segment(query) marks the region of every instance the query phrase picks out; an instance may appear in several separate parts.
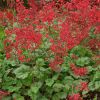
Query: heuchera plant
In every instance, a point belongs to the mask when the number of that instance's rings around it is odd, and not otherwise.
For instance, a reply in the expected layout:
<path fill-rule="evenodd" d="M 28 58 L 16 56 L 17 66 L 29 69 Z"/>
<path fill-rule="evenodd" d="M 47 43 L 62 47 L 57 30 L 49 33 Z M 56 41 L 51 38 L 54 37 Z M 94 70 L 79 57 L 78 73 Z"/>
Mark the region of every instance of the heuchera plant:
<path fill-rule="evenodd" d="M 0 22 L 5 29 L 5 37 L 3 42 L 4 48 L 4 56 L 1 60 L 0 65 L 0 89 L 1 87 L 0 97 L 4 100 L 88 100 L 92 98 L 96 98 L 94 100 L 98 97 L 97 93 L 100 92 L 100 33 L 100 0 L 68 0 L 70 1 L 62 0 L 48 0 L 50 1 L 41 0 L 40 2 L 35 0 L 28 0 L 28 7 L 25 7 L 22 0 L 16 0 L 16 4 L 15 9 L 11 10 L 7 10 L 4 12 L 0 11 Z M 8 91 L 7 93 L 2 91 Z"/>

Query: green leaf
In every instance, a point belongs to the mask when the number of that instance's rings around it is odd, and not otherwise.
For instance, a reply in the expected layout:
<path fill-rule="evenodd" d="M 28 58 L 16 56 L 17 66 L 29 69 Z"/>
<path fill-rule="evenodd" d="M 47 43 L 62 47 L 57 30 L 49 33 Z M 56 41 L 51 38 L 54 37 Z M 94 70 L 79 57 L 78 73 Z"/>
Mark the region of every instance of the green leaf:
<path fill-rule="evenodd" d="M 31 85 L 31 90 L 33 93 L 37 93 L 41 87 L 42 86 L 42 82 L 37 82 Z"/>
<path fill-rule="evenodd" d="M 36 61 L 36 65 L 40 67 L 44 65 L 45 65 L 44 59 L 40 58 L 39 57 Z"/>
<path fill-rule="evenodd" d="M 52 96 L 53 92 L 54 92 L 53 89 L 54 88 L 48 87 L 45 88 L 47 96 L 50 96 L 48 97 Z"/>
<path fill-rule="evenodd" d="M 37 100 L 38 95 L 33 93 L 30 89 L 28 92 L 28 96 L 30 96 L 31 100 Z"/>
<path fill-rule="evenodd" d="M 24 97 L 19 94 L 15 93 L 11 96 L 13 96 L 13 99 L 21 100 L 25 100 Z"/>
<path fill-rule="evenodd" d="M 79 46 L 74 47 L 71 51 L 70 54 L 74 54 L 80 57 L 86 57 L 84 56 L 91 57 L 92 56 L 92 52 L 88 49 L 79 45 Z"/>
<path fill-rule="evenodd" d="M 67 93 L 63 92 L 59 92 L 55 94 L 58 95 L 60 99 L 66 99 L 67 95 Z"/>
<path fill-rule="evenodd" d="M 18 23 L 16 22 L 14 22 L 13 25 L 13 27 L 19 27 Z"/>
<path fill-rule="evenodd" d="M 56 94 L 54 94 L 52 98 L 52 100 L 60 100 L 59 96 Z"/>
<path fill-rule="evenodd" d="M 0 39 L 2 39 L 4 37 L 5 33 L 4 32 L 4 28 L 0 27 Z"/>
<path fill-rule="evenodd" d="M 86 95 L 88 92 L 89 91 L 82 91 L 82 95 Z"/>
<path fill-rule="evenodd" d="M 65 89 L 68 90 L 70 89 L 70 85 L 69 84 L 65 84 Z"/>
<path fill-rule="evenodd" d="M 54 81 L 58 79 L 59 75 L 59 73 L 57 73 L 53 75 L 52 80 L 54 80 Z"/>
<path fill-rule="evenodd" d="M 97 100 L 97 94 L 93 99 L 93 100 Z"/>
<path fill-rule="evenodd" d="M 40 97 L 41 99 L 42 100 L 49 100 L 44 96 Z M 39 98 L 39 100 L 40 100 L 40 99 Z"/>
<path fill-rule="evenodd" d="M 68 87 L 69 86 L 73 84 L 74 79 L 70 76 L 66 76 L 63 80 L 63 82 L 65 85 L 66 83 Z"/>
<path fill-rule="evenodd" d="M 7 81 L 7 80 L 2 84 L 3 86 L 1 87 L 5 90 L 8 90 L 10 92 L 18 92 L 22 86 L 22 84 L 19 80 L 15 80 L 14 79 Z M 6 79 L 7 79 L 7 78 L 6 77 Z M 10 78 L 9 77 L 9 79 L 10 79 Z"/>
<path fill-rule="evenodd" d="M 56 20 L 54 20 L 54 24 L 57 25 L 58 23 L 58 21 Z"/>
<path fill-rule="evenodd" d="M 6 96 L 1 99 L 3 100 L 11 100 L 11 96 Z"/>
<path fill-rule="evenodd" d="M 90 63 L 90 59 L 87 57 L 83 57 L 79 58 L 77 61 L 76 59 L 76 64 L 79 66 L 84 66 L 89 64 Z"/>
<path fill-rule="evenodd" d="M 0 53 L 2 51 L 4 46 L 3 45 L 3 41 L 0 40 Z"/>
<path fill-rule="evenodd" d="M 32 74 L 31 76 L 30 74 L 28 77 L 22 80 L 22 84 L 26 86 L 30 86 L 32 82 L 33 78 Z"/>
<path fill-rule="evenodd" d="M 54 91 L 57 92 L 61 91 L 64 87 L 64 85 L 60 83 L 55 83 L 53 86 Z"/>
<path fill-rule="evenodd" d="M 89 72 L 96 71 L 96 69 L 91 66 L 89 66 L 87 67 Z"/>
<path fill-rule="evenodd" d="M 44 82 L 46 82 L 46 85 L 51 87 L 53 85 L 54 81 L 53 79 L 48 79 Z"/>
<path fill-rule="evenodd" d="M 93 81 L 97 81 L 100 80 L 100 71 L 96 71 L 95 75 L 94 73 Z"/>
<path fill-rule="evenodd" d="M 60 100 L 64 99 L 65 100 L 67 96 L 67 93 L 63 92 L 59 92 L 54 94 L 52 99 L 55 100 Z"/>
<path fill-rule="evenodd" d="M 95 89 L 94 84 L 95 83 L 91 81 L 88 86 L 90 87 L 88 88 L 92 91 L 96 90 Z"/>
<path fill-rule="evenodd" d="M 28 71 L 30 71 L 30 67 L 25 65 L 21 65 L 20 67 L 14 70 L 14 74 L 15 74 L 17 78 L 22 79 L 23 79 L 27 78 L 30 72 Z"/>
<path fill-rule="evenodd" d="M 17 96 L 17 100 L 24 100 L 24 97 L 22 96 L 18 97 Z"/>
<path fill-rule="evenodd" d="M 21 87 L 19 86 L 9 86 L 8 89 L 8 91 L 13 92 L 18 92 Z"/>
<path fill-rule="evenodd" d="M 41 72 L 45 72 L 47 69 L 43 67 L 41 67 L 39 68 Z"/>
<path fill-rule="evenodd" d="M 10 61 L 10 64 L 13 66 L 17 65 L 16 64 L 16 62 L 14 61 Z"/>
<path fill-rule="evenodd" d="M 96 81 L 95 84 L 95 89 L 100 89 L 100 81 Z"/>
<path fill-rule="evenodd" d="M 95 30 L 95 27 L 92 27 L 90 30 L 89 36 L 92 38 L 96 38 L 96 35 L 94 34 Z"/>
<path fill-rule="evenodd" d="M 68 72 L 69 70 L 69 66 L 66 64 L 62 64 L 61 68 L 62 66 L 62 72 Z"/>

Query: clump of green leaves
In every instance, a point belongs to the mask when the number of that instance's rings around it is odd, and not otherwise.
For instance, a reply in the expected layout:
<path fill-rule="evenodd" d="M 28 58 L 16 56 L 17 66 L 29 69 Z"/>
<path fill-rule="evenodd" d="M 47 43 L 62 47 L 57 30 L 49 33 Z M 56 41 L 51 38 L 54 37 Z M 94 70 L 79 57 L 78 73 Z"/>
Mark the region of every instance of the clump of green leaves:
<path fill-rule="evenodd" d="M 48 67 L 48 63 L 44 60 L 44 57 L 42 57 L 39 55 L 36 56 L 37 58 L 35 63 L 34 64 L 22 63 L 24 64 L 17 63 L 13 59 L 13 61 L 2 58 L 2 61 L 0 67 L 0 88 L 3 90 L 8 91 L 11 93 L 10 95 L 3 98 L 3 100 L 11 100 L 15 98 L 19 100 L 50 100 L 65 100 L 68 95 L 70 94 L 79 92 L 80 91 L 75 89 L 79 84 L 80 82 L 84 81 L 88 82 L 88 86 L 89 90 L 85 91 L 82 91 L 83 98 L 84 97 L 86 97 L 87 93 L 93 91 L 99 91 L 100 89 L 100 74 L 99 69 L 100 71 L 100 67 L 98 64 L 98 66 L 94 68 L 95 61 L 93 61 L 92 56 L 92 52 L 85 48 L 83 51 L 83 47 L 79 46 L 77 47 L 72 49 L 68 56 L 65 57 L 65 61 L 61 67 L 61 72 L 54 72 Z M 88 75 L 87 75 L 83 77 L 78 77 L 73 74 L 70 68 L 69 63 L 71 61 L 77 64 L 76 65 L 81 67 L 86 66 L 88 69 Z M 71 54 L 76 54 L 78 57 L 78 59 L 72 59 L 70 55 L 73 55 Z"/>

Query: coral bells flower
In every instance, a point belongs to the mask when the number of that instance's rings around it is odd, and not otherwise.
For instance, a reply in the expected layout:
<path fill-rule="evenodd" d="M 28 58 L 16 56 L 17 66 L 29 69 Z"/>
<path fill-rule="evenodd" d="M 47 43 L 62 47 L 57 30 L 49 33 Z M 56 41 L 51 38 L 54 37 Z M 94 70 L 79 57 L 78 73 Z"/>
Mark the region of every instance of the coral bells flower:
<path fill-rule="evenodd" d="M 23 51 L 21 50 L 17 50 L 17 54 L 20 55 L 21 55 Z"/>
<path fill-rule="evenodd" d="M 7 12 L 6 15 L 6 19 L 7 17 L 10 21 L 11 20 L 13 19 L 13 15 L 12 12 Z"/>
<path fill-rule="evenodd" d="M 16 0 L 16 2 L 20 2 L 20 0 Z"/>
<path fill-rule="evenodd" d="M 50 68 L 57 72 L 60 72 L 61 70 L 60 65 L 64 62 L 63 58 L 62 58 L 59 56 L 55 56 L 54 60 L 50 62 L 49 67 L 50 65 Z"/>
<path fill-rule="evenodd" d="M 19 58 L 19 61 L 24 62 L 25 56 L 21 55 Z"/>
<path fill-rule="evenodd" d="M 75 94 L 74 94 L 68 97 L 68 100 L 82 100 L 82 99 L 79 93 Z"/>
<path fill-rule="evenodd" d="M 91 39 L 88 43 L 88 44 L 90 48 L 90 49 L 95 50 L 99 49 L 100 47 L 100 40 L 98 39 Z"/>
<path fill-rule="evenodd" d="M 3 12 L 0 11 L 0 19 L 2 19 L 4 15 Z"/>
<path fill-rule="evenodd" d="M 46 8 L 44 11 L 40 11 L 39 13 L 39 17 L 41 21 L 42 19 L 42 22 L 52 22 L 52 20 L 53 20 L 55 16 L 55 11 L 54 13 L 53 9 L 49 9 L 48 13 Z"/>
<path fill-rule="evenodd" d="M 89 90 L 88 86 L 88 82 L 81 82 L 76 86 L 76 90 L 83 91 L 88 91 Z"/>
<path fill-rule="evenodd" d="M 78 68 L 74 70 L 74 74 L 81 76 L 83 76 L 87 74 L 87 68 Z"/>
<path fill-rule="evenodd" d="M 5 35 L 9 36 L 5 39 L 4 43 L 5 45 L 5 51 L 8 53 L 11 53 L 13 56 L 13 54 L 14 52 L 12 51 L 16 51 L 16 54 L 14 54 L 15 55 L 17 55 L 17 57 L 21 55 L 23 52 L 23 50 L 29 50 L 29 52 L 30 52 L 38 48 L 41 43 L 42 34 L 38 33 L 35 33 L 33 29 L 33 27 L 29 26 L 27 27 L 19 28 L 15 28 L 11 30 L 13 31 L 5 31 L 8 33 Z M 24 60 L 25 57 L 21 56 L 23 57 L 19 57 L 20 62 L 21 61 L 25 61 Z M 8 54 L 7 55 L 6 57 L 9 58 Z M 11 38 L 13 40 L 8 40 Z M 11 36 L 14 35 L 14 37 Z"/>
<path fill-rule="evenodd" d="M 75 23 L 77 22 L 72 19 L 75 17 L 73 13 L 73 18 L 71 15 L 71 18 L 68 23 L 67 18 L 66 20 L 62 25 L 62 27 L 60 31 L 60 39 L 67 44 L 67 47 L 69 50 L 78 45 L 82 40 L 88 36 L 87 30 L 88 32 L 88 26 L 87 29 L 83 28 L 84 29 L 81 29 L 79 24 L 77 24 Z M 79 21 L 79 20 L 77 17 L 78 21 Z M 74 19 L 76 20 L 76 18 Z M 71 19 L 71 23 L 70 21 Z M 79 15 L 78 16 L 79 18 Z"/>
<path fill-rule="evenodd" d="M 61 69 L 58 63 L 59 62 L 53 61 L 51 61 L 49 65 L 52 70 L 56 72 L 61 72 Z"/>
<path fill-rule="evenodd" d="M 39 48 L 42 41 L 41 41 L 44 37 L 43 35 L 45 34 L 49 34 L 50 38 L 50 44 L 51 44 L 49 49 L 52 53 L 54 57 L 54 61 L 50 62 L 51 64 L 50 63 L 51 68 L 56 68 L 53 66 L 60 66 L 64 57 L 67 56 L 68 51 L 81 43 L 81 41 L 82 41 L 89 36 L 89 31 L 92 26 L 96 27 L 96 34 L 99 33 L 99 27 L 97 27 L 100 21 L 100 12 L 97 5 L 92 7 L 90 1 L 92 0 L 70 0 L 70 2 L 65 2 L 65 0 L 52 0 L 49 2 L 42 0 L 37 1 L 39 0 L 28 0 L 29 9 L 23 5 L 23 0 L 14 0 L 17 2 L 16 5 L 16 16 L 9 12 L 9 13 L 4 14 L 0 12 L 0 18 L 4 19 L 4 23 L 5 21 L 8 25 L 9 26 L 7 31 L 6 31 L 7 41 L 5 41 L 5 49 L 6 53 L 11 53 L 11 55 L 13 55 L 12 52 L 15 53 L 14 55 L 18 54 L 17 55 L 18 59 L 20 57 L 20 61 L 22 61 L 24 60 L 22 56 L 21 58 L 20 55 L 24 53 L 22 52 L 25 50 L 28 50 L 29 52 L 30 53 L 34 51 L 38 48 L 40 49 L 42 48 Z M 75 75 L 82 76 L 87 74 L 87 68 L 78 68 L 75 66 L 76 67 L 71 67 L 71 68 Z M 13 17 L 13 24 L 8 24 Z M 98 43 L 98 48 L 100 47 L 100 43 Z M 3 15 L 5 15 L 7 16 L 3 18 Z M 13 39 L 12 35 L 15 35 Z M 23 50 L 23 51 L 17 51 L 19 50 Z M 92 1 L 96 1 L 98 0 L 94 0 Z M 46 38 L 48 39 L 49 38 L 45 37 Z M 10 41 L 7 40 L 11 39 L 10 40 Z M 6 57 L 9 58 L 9 56 Z M 76 56 L 72 57 L 75 58 L 75 57 Z M 41 7 L 41 11 L 40 9 Z"/>
<path fill-rule="evenodd" d="M 11 93 L 4 91 L 0 91 L 0 100 L 2 100 L 3 97 L 9 95 Z"/>
<path fill-rule="evenodd" d="M 84 90 L 88 90 L 88 83 L 86 82 L 81 82 L 80 86 L 81 84 L 81 86 L 80 90 L 83 91 Z"/>
<path fill-rule="evenodd" d="M 8 60 L 11 56 L 9 53 L 6 53 L 6 57 Z"/>
<path fill-rule="evenodd" d="M 82 68 L 77 67 L 73 64 L 70 64 L 70 66 L 74 74 L 78 76 L 82 76 L 86 75 L 88 71 L 86 67 Z"/>

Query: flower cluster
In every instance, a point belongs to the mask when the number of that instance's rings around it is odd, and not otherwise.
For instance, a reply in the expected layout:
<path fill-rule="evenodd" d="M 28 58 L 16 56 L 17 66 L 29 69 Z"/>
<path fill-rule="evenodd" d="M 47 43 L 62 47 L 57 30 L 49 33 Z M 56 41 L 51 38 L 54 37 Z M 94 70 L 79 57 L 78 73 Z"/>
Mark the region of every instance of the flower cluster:
<path fill-rule="evenodd" d="M 23 62 L 24 61 L 26 61 L 25 58 L 24 54 L 22 53 L 26 50 L 30 52 L 30 53 L 36 49 L 40 45 L 42 36 L 41 35 L 40 33 L 35 33 L 32 27 L 26 27 L 22 28 L 21 29 L 19 28 L 15 28 L 12 30 L 6 30 L 6 34 L 9 36 L 5 39 L 4 43 L 6 48 L 5 49 L 6 53 L 7 51 L 6 55 L 8 59 L 9 57 L 14 55 L 18 57 L 19 60 Z"/>
<path fill-rule="evenodd" d="M 80 68 L 75 66 L 74 64 L 70 64 L 70 66 L 74 74 L 78 76 L 83 76 L 87 74 L 88 73 L 88 69 L 85 67 Z"/>
<path fill-rule="evenodd" d="M 22 56 L 24 50 L 33 51 L 37 48 L 39 47 L 41 40 L 46 36 L 44 35 L 45 34 L 49 36 L 51 41 L 50 42 L 51 44 L 50 49 L 54 55 L 54 60 L 51 60 L 50 63 L 51 68 L 55 68 L 56 66 L 60 66 L 63 62 L 63 57 L 66 56 L 67 56 L 67 52 L 73 48 L 81 43 L 85 38 L 89 37 L 89 32 L 91 28 L 91 27 L 95 27 L 96 31 L 95 34 L 99 33 L 99 24 L 98 24 L 100 21 L 100 12 L 97 6 L 91 6 L 91 2 L 88 0 L 73 0 L 70 2 L 66 2 L 63 0 L 59 0 L 58 2 L 54 1 L 46 3 L 47 2 L 41 2 L 40 7 L 42 4 L 42 10 L 40 9 L 39 8 L 35 1 L 29 0 L 29 8 L 27 8 L 24 6 L 22 1 L 16 1 L 16 15 L 15 17 L 12 13 L 8 12 L 5 15 L 8 23 L 10 23 L 11 27 L 10 28 L 6 30 L 7 38 L 6 40 L 5 38 L 5 49 L 7 52 L 6 54 L 7 58 L 10 58 L 10 55 L 13 55 L 12 52 L 22 61 L 26 61 L 21 59 L 27 58 L 23 55 Z M 78 75 L 84 75 L 87 73 L 87 69 L 85 68 L 81 68 L 71 67 L 74 73 L 75 73 Z M 43 35 L 42 32 L 43 30 L 44 32 L 44 33 Z M 56 24 L 54 24 L 55 22 L 56 20 Z M 13 19 L 13 21 L 10 20 Z"/>
<path fill-rule="evenodd" d="M 74 94 L 70 96 L 69 96 L 68 100 L 82 100 L 82 99 L 79 93 L 75 94 Z"/>

